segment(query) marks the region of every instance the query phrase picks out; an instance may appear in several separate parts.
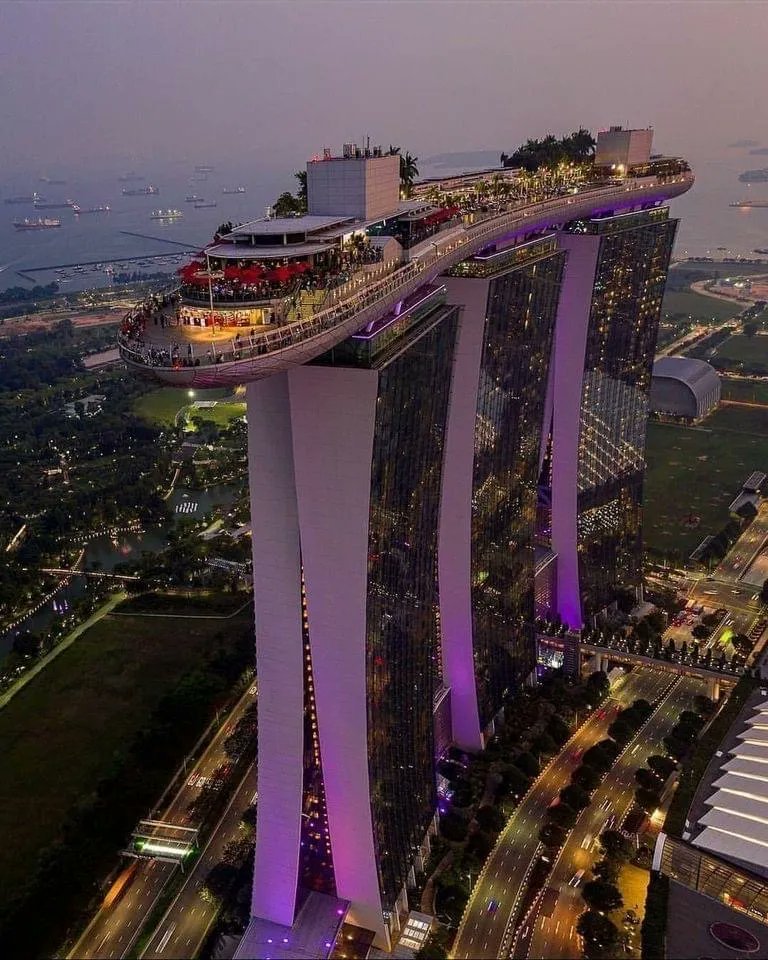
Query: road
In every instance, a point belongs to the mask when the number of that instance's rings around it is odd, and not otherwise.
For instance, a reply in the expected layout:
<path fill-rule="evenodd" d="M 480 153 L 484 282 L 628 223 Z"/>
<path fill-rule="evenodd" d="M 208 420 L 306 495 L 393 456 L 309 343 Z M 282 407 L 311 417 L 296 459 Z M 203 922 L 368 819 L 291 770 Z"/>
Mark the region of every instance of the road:
<path fill-rule="evenodd" d="M 572 772 L 578 764 L 577 756 L 607 735 L 607 728 L 615 717 L 615 706 L 625 707 L 640 697 L 653 701 L 670 683 L 670 675 L 659 670 L 644 669 L 633 671 L 621 681 L 609 700 L 580 727 L 563 749 L 542 772 L 513 813 L 485 865 L 466 908 L 451 954 L 454 960 L 494 960 L 505 955 L 509 939 L 508 930 L 516 919 L 521 897 L 525 890 L 530 872 L 541 849 L 538 838 L 539 829 L 546 823 L 546 809 L 557 796 L 560 789 L 568 784 Z M 488 904 L 493 899 L 500 905 L 494 913 L 488 913 Z"/>
<path fill-rule="evenodd" d="M 533 957 L 581 958 L 582 954 L 576 924 L 585 907 L 579 888 L 569 885 L 579 870 L 588 871 L 599 856 L 598 838 L 611 816 L 619 826 L 631 806 L 636 785 L 634 771 L 644 765 L 649 755 L 663 751 L 662 739 L 675 724 L 681 711 L 691 707 L 693 695 L 706 693 L 706 682 L 685 676 L 677 681 L 647 723 L 630 742 L 593 795 L 591 805 L 582 812 L 555 862 L 547 884 L 547 893 L 543 895 L 515 941 L 513 957 Z"/>
<path fill-rule="evenodd" d="M 177 868 L 175 864 L 152 860 L 141 860 L 130 887 L 120 900 L 110 908 L 101 908 L 68 955 L 73 960 L 111 960 L 125 956 L 137 937 L 148 914 L 167 883 Z M 256 687 L 255 683 L 243 695 L 168 805 L 155 813 L 157 819 L 183 826 L 192 826 L 186 811 L 210 776 L 226 759 L 224 742 L 247 709 L 256 701 Z"/>
<path fill-rule="evenodd" d="M 141 956 L 161 960 L 187 960 L 195 955 L 207 934 L 218 911 L 216 906 L 202 899 L 201 890 L 208 873 L 214 865 L 223 859 L 224 850 L 229 843 L 241 836 L 240 821 L 243 813 L 255 800 L 257 788 L 257 767 L 254 763 L 249 770 L 215 829 L 209 842 L 168 910 L 156 929 L 155 933 L 148 946 Z"/>

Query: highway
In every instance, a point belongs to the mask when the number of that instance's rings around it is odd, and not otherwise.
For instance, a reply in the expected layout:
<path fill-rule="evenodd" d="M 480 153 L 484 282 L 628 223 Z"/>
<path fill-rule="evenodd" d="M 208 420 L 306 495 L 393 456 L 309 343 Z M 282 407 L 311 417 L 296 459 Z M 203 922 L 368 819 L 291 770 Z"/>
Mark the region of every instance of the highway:
<path fill-rule="evenodd" d="M 140 860 L 136 874 L 125 894 L 110 908 L 101 908 L 68 955 L 71 960 L 109 960 L 125 957 L 139 934 L 145 920 L 169 880 L 177 868 L 175 864 L 153 860 Z M 227 759 L 223 744 L 239 720 L 256 699 L 256 685 L 252 684 L 235 706 L 232 711 L 168 805 L 153 815 L 156 819 L 182 826 L 193 826 L 186 811 L 213 772 Z"/>
<path fill-rule="evenodd" d="M 201 889 L 208 874 L 213 866 L 223 859 L 224 850 L 229 843 L 241 836 L 240 822 L 243 812 L 255 802 L 257 787 L 257 766 L 253 763 L 234 795 L 197 862 L 171 905 L 159 924 L 142 957 L 164 960 L 185 960 L 196 955 L 218 911 L 218 907 L 202 899 Z"/>
<path fill-rule="evenodd" d="M 615 717 L 615 707 L 625 707 L 639 697 L 654 701 L 671 682 L 669 674 L 658 670 L 644 669 L 634 671 L 621 681 L 611 697 L 580 727 L 561 751 L 542 772 L 511 816 L 477 881 L 461 922 L 451 955 L 456 960 L 493 960 L 506 955 L 522 896 L 525 891 L 530 872 L 542 848 L 538 839 L 539 830 L 547 822 L 546 809 L 557 796 L 560 789 L 568 784 L 572 772 L 578 764 L 581 753 L 606 736 L 608 727 Z M 488 913 L 488 904 L 493 899 L 500 905 L 494 913 Z"/>
<path fill-rule="evenodd" d="M 691 708 L 693 695 L 706 693 L 706 681 L 688 677 L 678 679 L 648 722 L 630 742 L 593 795 L 591 804 L 582 812 L 554 864 L 544 892 L 517 935 L 512 956 L 519 958 L 537 957 L 580 958 L 582 953 L 576 926 L 580 914 L 586 909 L 578 888 L 570 884 L 579 870 L 587 871 L 579 887 L 589 878 L 589 869 L 599 857 L 598 835 L 606 829 L 609 818 L 614 817 L 617 828 L 631 806 L 636 785 L 634 771 L 644 765 L 649 755 L 663 751 L 662 739 L 675 724 L 681 711 Z M 633 908 L 635 904 L 627 903 L 626 908 Z"/>

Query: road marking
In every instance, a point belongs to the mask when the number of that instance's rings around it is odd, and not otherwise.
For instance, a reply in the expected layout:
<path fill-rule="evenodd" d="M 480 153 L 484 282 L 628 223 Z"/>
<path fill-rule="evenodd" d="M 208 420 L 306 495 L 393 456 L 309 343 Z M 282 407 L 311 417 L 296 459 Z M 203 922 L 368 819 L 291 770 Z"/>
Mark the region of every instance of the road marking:
<path fill-rule="evenodd" d="M 109 938 L 109 934 L 107 932 L 103 938 L 98 945 L 96 949 L 97 951 L 100 950 Z"/>
<path fill-rule="evenodd" d="M 171 937 L 176 926 L 173 922 L 166 931 L 161 940 L 157 948 L 157 953 L 161 953 L 167 944 Z"/>

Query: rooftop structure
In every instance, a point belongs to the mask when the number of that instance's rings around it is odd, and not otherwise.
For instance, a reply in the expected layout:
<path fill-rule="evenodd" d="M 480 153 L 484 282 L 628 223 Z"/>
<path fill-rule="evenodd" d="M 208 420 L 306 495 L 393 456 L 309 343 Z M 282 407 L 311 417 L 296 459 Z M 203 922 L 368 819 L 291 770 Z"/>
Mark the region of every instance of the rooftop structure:
<path fill-rule="evenodd" d="M 664 356 L 655 361 L 653 368 L 650 402 L 651 412 L 696 421 L 708 415 L 719 404 L 721 393 L 720 378 L 715 368 L 705 361 L 679 356 Z"/>
<path fill-rule="evenodd" d="M 697 822 L 704 828 L 692 841 L 695 845 L 744 865 L 761 874 L 768 875 L 765 864 L 768 859 L 768 699 L 756 704 L 721 767 L 721 776 L 713 782 L 714 792 L 703 801 L 709 809 Z"/>
<path fill-rule="evenodd" d="M 653 128 L 637 129 L 625 129 L 621 126 L 611 126 L 608 130 L 598 131 L 595 154 L 595 166 L 609 168 L 622 174 L 637 166 L 645 165 L 650 161 L 653 136 Z"/>
<path fill-rule="evenodd" d="M 343 157 L 334 157 L 326 150 L 322 158 L 312 159 L 306 164 L 309 214 L 324 215 L 346 215 L 360 219 L 369 219 L 384 216 L 396 209 L 400 194 L 400 157 L 395 154 L 383 154 L 380 149 L 362 151 L 352 144 L 346 146 Z"/>

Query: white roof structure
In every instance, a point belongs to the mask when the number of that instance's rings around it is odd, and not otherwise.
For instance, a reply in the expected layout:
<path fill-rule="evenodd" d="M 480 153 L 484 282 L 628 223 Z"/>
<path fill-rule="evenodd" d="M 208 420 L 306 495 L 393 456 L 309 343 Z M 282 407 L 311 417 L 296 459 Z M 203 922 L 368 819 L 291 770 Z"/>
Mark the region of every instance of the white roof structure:
<path fill-rule="evenodd" d="M 762 868 L 768 859 L 768 700 L 756 705 L 745 729 L 737 735 L 737 743 L 729 750 L 730 758 L 722 765 L 722 775 L 713 783 L 714 791 L 704 802 L 710 809 L 700 818 L 699 823 L 705 829 L 691 841 L 695 845 L 716 853 Z"/>

